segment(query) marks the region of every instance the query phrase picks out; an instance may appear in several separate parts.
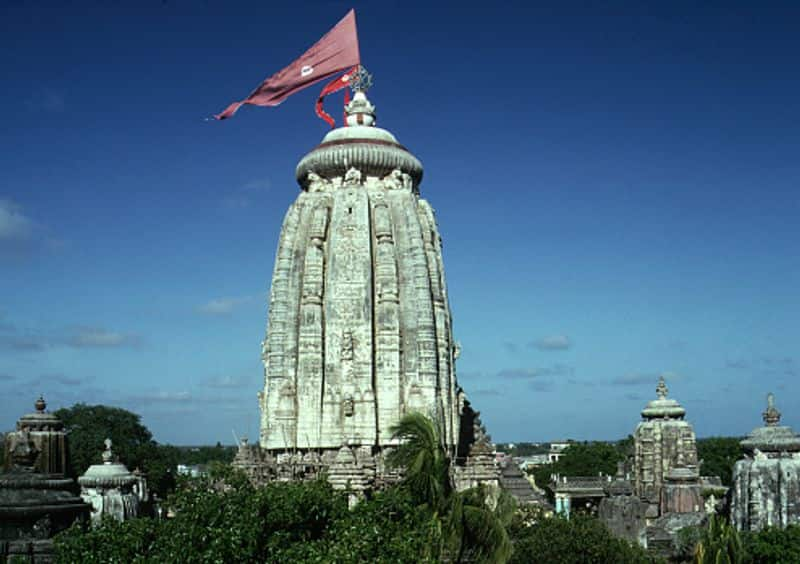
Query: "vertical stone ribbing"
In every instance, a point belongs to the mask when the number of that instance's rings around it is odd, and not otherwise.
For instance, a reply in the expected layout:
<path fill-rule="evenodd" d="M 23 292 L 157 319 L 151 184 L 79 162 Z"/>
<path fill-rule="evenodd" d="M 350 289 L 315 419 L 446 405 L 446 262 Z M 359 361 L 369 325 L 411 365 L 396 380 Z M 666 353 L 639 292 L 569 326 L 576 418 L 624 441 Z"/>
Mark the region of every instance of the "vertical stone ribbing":
<path fill-rule="evenodd" d="M 325 383 L 322 419 L 322 442 L 325 446 L 340 447 L 343 439 L 359 444 L 374 444 L 376 440 L 375 394 L 372 388 L 373 374 L 372 313 L 372 258 L 369 204 L 366 191 L 362 185 L 355 183 L 342 188 L 337 192 L 332 209 L 330 237 L 328 253 L 329 267 L 326 272 L 325 329 Z"/>
<path fill-rule="evenodd" d="M 265 369 L 265 387 L 262 399 L 262 419 L 260 443 L 263 448 L 283 447 L 285 431 L 279 427 L 286 422 L 285 418 L 291 414 L 281 413 L 282 418 L 278 417 L 280 411 L 285 407 L 287 394 L 293 386 L 291 381 L 294 374 L 287 371 L 286 360 L 287 344 L 293 337 L 290 333 L 292 324 L 290 319 L 296 313 L 292 310 L 291 281 L 295 265 L 295 246 L 300 218 L 303 205 L 299 198 L 288 210 L 284 221 L 277 252 L 270 293 L 269 322 L 266 339 L 262 349 L 262 358 Z M 281 403 L 281 393 L 285 399 Z"/>
<path fill-rule="evenodd" d="M 391 218 L 388 206 L 383 198 L 377 198 L 373 208 L 373 232 L 375 280 L 374 299 L 376 306 L 374 323 L 375 347 L 376 400 L 378 412 L 378 436 L 379 444 L 387 444 L 391 442 L 390 426 L 400 419 L 402 411 L 401 397 L 402 397 L 400 355 L 399 296 L 398 278 L 395 246 Z"/>
<path fill-rule="evenodd" d="M 297 443 L 299 448 L 310 448 L 319 443 L 321 432 L 322 398 L 321 392 L 324 383 L 323 330 L 324 319 L 322 306 L 324 294 L 324 274 L 325 270 L 324 249 L 327 232 L 329 211 L 327 203 L 323 201 L 314 209 L 308 234 L 303 280 L 298 343 L 298 359 L 296 383 L 297 419 Z"/>
<path fill-rule="evenodd" d="M 426 411 L 440 423 L 442 414 L 437 400 L 438 390 L 438 362 L 436 344 L 436 333 L 430 280 L 421 227 L 416 209 L 418 202 L 414 201 L 414 206 L 406 206 L 403 210 L 402 221 L 408 237 L 411 280 L 413 296 L 408 305 L 414 308 L 417 320 L 415 348 L 418 360 L 418 370 L 415 383 L 421 393 L 421 405 L 415 407 L 416 398 L 410 399 L 408 408 L 417 410 Z"/>
<path fill-rule="evenodd" d="M 418 208 L 418 215 L 422 231 L 431 291 L 435 324 L 435 331 L 438 374 L 437 388 L 439 392 L 437 396 L 443 424 L 443 430 L 447 444 L 454 444 L 454 428 L 451 416 L 453 404 L 453 397 L 451 393 L 450 374 L 451 346 L 449 317 L 445 303 L 445 298 L 439 261 L 436 256 L 441 256 L 441 251 L 439 247 L 439 236 L 431 208 L 427 201 L 420 198 Z"/>

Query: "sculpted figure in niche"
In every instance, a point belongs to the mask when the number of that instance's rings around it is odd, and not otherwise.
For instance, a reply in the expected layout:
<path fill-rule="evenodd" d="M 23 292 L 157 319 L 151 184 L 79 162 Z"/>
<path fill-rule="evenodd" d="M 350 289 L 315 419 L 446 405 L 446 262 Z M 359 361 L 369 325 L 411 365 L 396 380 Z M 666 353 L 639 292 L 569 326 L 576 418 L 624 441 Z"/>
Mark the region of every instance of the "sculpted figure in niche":
<path fill-rule="evenodd" d="M 308 187 L 308 191 L 313 193 L 316 192 L 322 192 L 328 190 L 331 186 L 331 182 L 321 177 L 313 172 L 309 172 L 307 176 Z"/>
<path fill-rule="evenodd" d="M 29 472 L 33 471 L 35 462 L 39 454 L 39 451 L 36 446 L 27 430 L 16 432 L 11 434 L 10 443 L 10 454 L 11 468 L 16 471 Z"/>
<path fill-rule="evenodd" d="M 355 405 L 354 401 L 352 397 L 348 395 L 343 402 L 343 413 L 345 417 L 350 417 L 354 415 L 354 409 Z"/>
<path fill-rule="evenodd" d="M 397 190 L 402 189 L 404 185 L 402 172 L 398 169 L 394 169 L 391 173 L 383 178 L 384 186 L 389 190 Z"/>
<path fill-rule="evenodd" d="M 345 184 L 351 185 L 356 184 L 361 184 L 362 175 L 361 171 L 351 166 L 347 171 L 345 175 Z"/>
<path fill-rule="evenodd" d="M 341 347 L 341 360 L 353 360 L 354 350 L 354 339 L 352 333 L 348 330 L 343 333 Z"/>

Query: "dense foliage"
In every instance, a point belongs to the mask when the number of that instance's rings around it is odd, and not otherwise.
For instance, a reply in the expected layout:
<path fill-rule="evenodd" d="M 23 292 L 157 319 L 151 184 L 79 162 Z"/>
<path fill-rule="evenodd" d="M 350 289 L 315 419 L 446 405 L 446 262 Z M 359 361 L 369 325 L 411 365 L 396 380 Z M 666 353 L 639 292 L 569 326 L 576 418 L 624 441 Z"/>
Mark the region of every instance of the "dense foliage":
<path fill-rule="evenodd" d="M 700 469 L 701 474 L 705 476 L 719 476 L 724 486 L 730 487 L 732 483 L 732 475 L 734 463 L 744 455 L 740 444 L 741 438 L 733 437 L 710 437 L 697 440 L 697 446 L 698 460 L 702 462 Z"/>
<path fill-rule="evenodd" d="M 175 447 L 176 451 L 175 456 L 181 464 L 190 465 L 206 465 L 212 462 L 216 462 L 231 463 L 236 454 L 237 446 L 224 446 L 218 442 L 215 446 L 205 446 L 191 447 L 187 446 Z"/>
<path fill-rule="evenodd" d="M 557 462 L 540 466 L 533 470 L 534 479 L 537 486 L 545 489 L 549 488 L 551 475 L 556 474 L 567 476 L 595 476 L 602 472 L 608 475 L 615 475 L 617 468 L 617 463 L 625 460 L 632 445 L 632 439 L 630 437 L 616 443 L 596 442 L 573 443 L 565 449 Z"/>
<path fill-rule="evenodd" d="M 679 544 L 684 545 L 683 555 L 687 561 L 702 562 L 716 562 L 717 556 L 720 562 L 740 562 L 744 564 L 794 564 L 800 561 L 800 525 L 791 525 L 785 529 L 771 527 L 758 532 L 736 532 L 728 524 L 716 519 L 713 527 L 688 527 L 679 532 Z M 715 552 L 714 558 L 710 557 L 709 552 Z"/>
<path fill-rule="evenodd" d="M 509 563 L 516 564 L 632 564 L 647 563 L 655 561 L 642 548 L 612 535 L 602 522 L 593 517 L 582 515 L 574 515 L 568 520 L 562 517 L 540 518 L 533 511 L 518 511 L 508 530 L 513 544 L 513 552 Z"/>
<path fill-rule="evenodd" d="M 100 405 L 88 405 L 79 403 L 69 408 L 63 408 L 56 411 L 55 415 L 64 422 L 68 434 L 69 462 L 68 474 L 73 477 L 80 476 L 90 465 L 100 463 L 105 439 L 110 438 L 113 444 L 113 450 L 120 460 L 132 470 L 138 468 L 146 473 L 150 489 L 162 496 L 173 489 L 175 483 L 174 470 L 176 463 L 175 454 L 172 449 L 157 444 L 149 430 L 141 423 L 140 416 L 124 409 Z"/>
<path fill-rule="evenodd" d="M 87 531 L 75 527 L 57 537 L 56 546 L 58 562 L 129 562 L 136 563 L 181 562 L 421 562 L 433 560 L 427 556 L 430 533 L 431 514 L 413 503 L 407 491 L 400 488 L 391 489 L 357 505 L 352 511 L 348 511 L 346 498 L 323 481 L 302 483 L 275 483 L 256 489 L 239 475 L 228 474 L 224 487 L 217 477 L 184 480 L 167 502 L 175 517 L 160 522 L 146 518 L 119 523 L 108 519 L 99 528 Z"/>
<path fill-rule="evenodd" d="M 736 529 L 722 517 L 711 514 L 707 526 L 701 529 L 699 539 L 694 550 L 694 564 L 744 564 L 745 552 L 741 538 Z"/>
<path fill-rule="evenodd" d="M 235 454 L 235 447 L 226 447 L 221 445 L 198 447 L 180 447 L 158 444 L 153 438 L 151 433 L 141 421 L 140 416 L 125 409 L 100 405 L 88 405 L 79 403 L 71 407 L 59 409 L 54 414 L 64 422 L 68 435 L 69 463 L 68 474 L 73 477 L 79 477 L 90 465 L 100 463 L 105 439 L 110 438 L 113 444 L 113 451 L 125 465 L 132 470 L 138 468 L 147 474 L 149 489 L 163 498 L 175 488 L 175 473 L 177 464 L 207 464 L 213 461 L 230 462 Z"/>
<path fill-rule="evenodd" d="M 450 472 L 450 463 L 443 445 L 440 432 L 430 419 L 420 413 L 409 413 L 391 428 L 394 439 L 400 440 L 400 445 L 389 455 L 388 463 L 401 469 L 403 474 L 402 487 L 408 491 L 416 503 L 432 512 L 433 520 L 430 529 L 436 533 L 430 537 L 431 557 L 453 562 L 476 562 L 497 563 L 506 562 L 511 552 L 511 545 L 506 530 L 514 510 L 514 501 L 507 493 L 490 491 L 484 488 L 476 488 L 461 492 L 456 492 Z"/>
<path fill-rule="evenodd" d="M 755 564 L 795 564 L 800 562 L 800 525 L 790 525 L 786 529 L 768 528 L 756 533 L 743 533 L 742 538 L 745 551 L 745 562 Z"/>

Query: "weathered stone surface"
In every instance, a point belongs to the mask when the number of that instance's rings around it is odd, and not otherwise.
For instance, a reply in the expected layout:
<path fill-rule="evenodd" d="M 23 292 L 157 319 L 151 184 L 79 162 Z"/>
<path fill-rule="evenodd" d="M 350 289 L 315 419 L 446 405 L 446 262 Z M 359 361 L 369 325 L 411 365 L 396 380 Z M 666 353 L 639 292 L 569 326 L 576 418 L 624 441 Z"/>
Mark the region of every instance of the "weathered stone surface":
<path fill-rule="evenodd" d="M 663 515 L 670 513 L 697 513 L 705 510 L 705 504 L 702 494 L 703 487 L 700 481 L 700 476 L 695 468 L 687 467 L 684 463 L 683 456 L 679 452 L 678 459 L 673 467 L 666 473 L 663 487 L 661 491 L 660 512 Z"/>
<path fill-rule="evenodd" d="M 302 159 L 297 170 L 301 192 L 286 214 L 278 246 L 270 296 L 268 328 L 262 347 L 265 382 L 259 400 L 261 411 L 260 445 L 264 453 L 243 444 L 236 463 L 267 480 L 278 476 L 293 464 L 313 474 L 330 464 L 344 446 L 368 449 L 379 474 L 384 471 L 382 451 L 393 445 L 389 428 L 406 413 L 417 410 L 435 419 L 449 452 L 455 458 L 465 398 L 456 381 L 454 361 L 456 355 L 441 252 L 441 240 L 431 206 L 418 195 L 423 166 L 387 131 L 374 127 L 374 108 L 360 91 L 348 106 L 348 126 L 331 131 L 320 145 Z M 303 458 L 314 455 L 320 464 L 305 464 Z"/>
<path fill-rule="evenodd" d="M 785 527 L 791 524 L 800 523 L 800 438 L 790 427 L 780 426 L 780 413 L 775 406 L 773 395 L 769 394 L 767 408 L 763 415 L 765 426 L 754 429 L 741 444 L 745 451 L 745 458 L 736 462 L 734 469 L 734 488 L 731 509 L 731 519 L 736 529 L 757 531 L 769 526 Z"/>
<path fill-rule="evenodd" d="M 103 463 L 90 466 L 88 470 L 77 480 L 81 487 L 81 498 L 92 506 L 91 520 L 93 526 L 99 525 L 105 515 L 120 521 L 136 517 L 140 514 L 140 504 L 148 502 L 148 494 L 145 479 L 141 476 L 130 472 L 126 466 L 115 459 L 111 449 L 111 439 L 106 439 L 105 444 L 106 448 L 102 455 Z"/>
<path fill-rule="evenodd" d="M 60 449 L 66 450 L 63 434 L 63 425 L 57 418 L 45 412 L 45 402 L 41 398 L 36 404 L 37 413 L 22 417 L 17 426 L 17 430 L 7 434 L 5 444 L 8 466 L 7 470 L 0 474 L 0 561 L 17 557 L 28 560 L 33 556 L 35 562 L 51 562 L 53 555 L 52 537 L 76 521 L 87 517 L 90 507 L 74 493 L 75 483 L 61 472 L 40 472 L 42 465 L 58 464 Z"/>
<path fill-rule="evenodd" d="M 16 433 L 25 432 L 33 442 L 39 454 L 35 462 L 35 467 L 38 472 L 48 474 L 64 474 L 66 470 L 67 451 L 66 446 L 66 436 L 63 423 L 54 415 L 46 411 L 46 402 L 40 397 L 35 403 L 35 412 L 21 416 L 16 425 Z M 5 447 L 6 460 L 9 460 L 10 441 L 5 441 Z"/>
<path fill-rule="evenodd" d="M 643 421 L 639 423 L 634 434 L 635 445 L 634 478 L 634 489 L 636 494 L 646 499 L 652 504 L 659 505 L 662 491 L 665 481 L 665 477 L 681 457 L 686 467 L 696 469 L 697 463 L 696 437 L 691 424 L 684 420 L 685 411 L 675 399 L 666 398 L 668 392 L 664 379 L 660 378 L 657 388 L 658 399 L 649 402 L 642 412 Z"/>

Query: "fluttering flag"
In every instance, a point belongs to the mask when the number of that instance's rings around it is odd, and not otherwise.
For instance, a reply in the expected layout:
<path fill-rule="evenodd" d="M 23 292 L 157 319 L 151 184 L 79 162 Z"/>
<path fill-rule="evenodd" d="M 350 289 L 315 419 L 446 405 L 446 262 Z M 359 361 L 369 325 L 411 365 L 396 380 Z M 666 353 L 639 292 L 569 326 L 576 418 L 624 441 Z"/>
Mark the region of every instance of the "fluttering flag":
<path fill-rule="evenodd" d="M 345 88 L 349 85 L 352 74 L 358 70 L 358 65 L 349 70 L 341 76 L 336 78 L 325 86 L 321 92 L 317 101 L 315 108 L 317 116 L 324 120 L 329 124 L 332 129 L 335 125 L 335 120 L 329 114 L 325 112 L 323 105 L 325 96 Z M 347 90 L 345 93 L 347 99 Z"/>
<path fill-rule="evenodd" d="M 358 66 L 360 62 L 360 58 L 354 10 L 351 9 L 342 20 L 299 58 L 283 69 L 265 80 L 244 100 L 232 103 L 221 113 L 213 117 L 219 120 L 226 119 L 234 115 L 243 104 L 262 106 L 276 106 L 291 95 L 320 81 Z M 334 92 L 348 85 L 346 81 L 340 86 L 342 76 L 324 88 L 317 105 L 318 115 L 330 123 L 332 119 L 321 108 L 321 101 L 327 93 Z M 334 82 L 338 88 L 333 88 Z"/>

